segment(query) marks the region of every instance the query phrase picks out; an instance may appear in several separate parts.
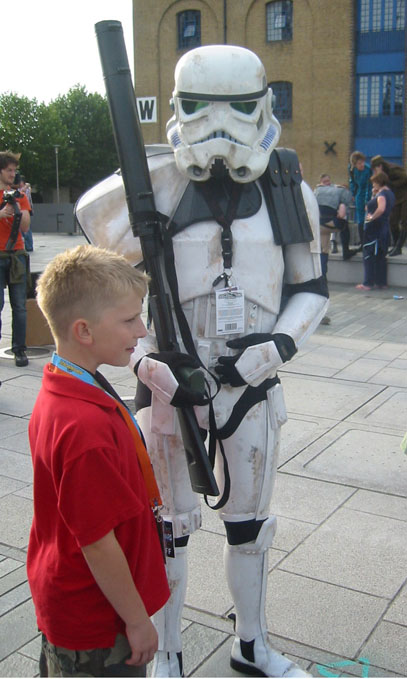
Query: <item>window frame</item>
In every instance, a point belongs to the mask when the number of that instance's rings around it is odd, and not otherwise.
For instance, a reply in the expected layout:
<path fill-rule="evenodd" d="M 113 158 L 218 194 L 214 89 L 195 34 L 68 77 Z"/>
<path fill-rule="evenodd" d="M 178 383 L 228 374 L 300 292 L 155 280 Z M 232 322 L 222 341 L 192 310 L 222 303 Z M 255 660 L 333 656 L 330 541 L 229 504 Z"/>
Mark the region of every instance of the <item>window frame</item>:
<path fill-rule="evenodd" d="M 394 73 L 382 73 L 366 74 L 358 76 L 357 89 L 357 111 L 356 115 L 360 118 L 375 118 L 393 116 L 403 116 L 404 108 L 404 94 L 405 82 L 404 73 L 400 72 Z"/>
<path fill-rule="evenodd" d="M 285 42 L 293 40 L 293 0 L 272 0 L 265 5 L 266 13 L 266 43 Z M 284 25 L 276 26 L 277 20 L 282 20 L 284 17 Z"/>
<path fill-rule="evenodd" d="M 361 33 L 399 31 L 405 30 L 406 26 L 406 0 L 359 0 L 359 29 Z"/>
<path fill-rule="evenodd" d="M 290 122 L 293 118 L 293 108 L 292 103 L 293 99 L 292 94 L 293 91 L 292 82 L 288 81 L 271 81 L 268 85 L 273 90 L 273 99 L 275 103 L 273 103 L 273 113 L 279 121 Z"/>
<path fill-rule="evenodd" d="M 201 14 L 200 10 L 184 10 L 176 14 L 177 34 L 177 50 L 187 50 L 192 48 L 201 46 Z M 185 33 L 189 26 L 194 26 L 195 30 L 194 35 L 186 36 Z"/>

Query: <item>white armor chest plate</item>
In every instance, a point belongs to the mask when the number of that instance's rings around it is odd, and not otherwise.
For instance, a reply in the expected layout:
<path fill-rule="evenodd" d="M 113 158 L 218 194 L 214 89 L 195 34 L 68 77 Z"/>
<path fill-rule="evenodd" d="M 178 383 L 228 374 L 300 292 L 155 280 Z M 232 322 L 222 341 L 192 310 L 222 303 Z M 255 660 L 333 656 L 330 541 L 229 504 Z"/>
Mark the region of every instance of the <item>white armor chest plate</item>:
<path fill-rule="evenodd" d="M 235 220 L 232 225 L 233 248 L 231 285 L 235 285 L 244 291 L 245 305 L 245 333 L 257 331 L 271 331 L 279 311 L 284 267 L 282 248 L 275 245 L 268 213 L 264 201 L 259 212 L 247 219 Z M 180 300 L 193 335 L 198 338 L 216 338 L 216 308 L 215 289 L 212 284 L 224 270 L 221 242 L 222 227 L 214 221 L 207 221 L 189 226 L 174 237 L 173 241 Z M 216 289 L 222 288 L 222 283 L 218 283 Z"/>
<path fill-rule="evenodd" d="M 279 310 L 284 265 L 281 247 L 275 245 L 268 213 L 264 201 L 258 213 L 247 219 L 235 220 L 232 225 L 233 249 L 231 284 L 244 290 L 246 300 L 259 305 L 266 310 L 277 315 Z M 224 271 L 221 243 L 222 227 L 214 221 L 205 221 L 188 227 L 176 235 L 173 240 L 180 298 L 181 304 L 203 295 L 214 294 L 213 282 Z M 221 283 L 216 288 L 223 287 Z"/>

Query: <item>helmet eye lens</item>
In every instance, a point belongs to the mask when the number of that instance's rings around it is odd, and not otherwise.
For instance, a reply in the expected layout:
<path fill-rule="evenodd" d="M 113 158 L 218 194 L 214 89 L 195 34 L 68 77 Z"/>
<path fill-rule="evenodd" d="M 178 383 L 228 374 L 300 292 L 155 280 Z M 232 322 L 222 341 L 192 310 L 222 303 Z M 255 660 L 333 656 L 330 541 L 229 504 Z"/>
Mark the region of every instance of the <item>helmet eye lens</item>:
<path fill-rule="evenodd" d="M 195 113 L 201 109 L 205 108 L 209 105 L 207 101 L 187 100 L 183 99 L 181 102 L 182 108 L 184 112 L 189 115 Z"/>
<path fill-rule="evenodd" d="M 257 101 L 244 101 L 242 102 L 231 102 L 231 107 L 235 110 L 242 113 L 249 115 L 254 111 L 257 105 Z"/>

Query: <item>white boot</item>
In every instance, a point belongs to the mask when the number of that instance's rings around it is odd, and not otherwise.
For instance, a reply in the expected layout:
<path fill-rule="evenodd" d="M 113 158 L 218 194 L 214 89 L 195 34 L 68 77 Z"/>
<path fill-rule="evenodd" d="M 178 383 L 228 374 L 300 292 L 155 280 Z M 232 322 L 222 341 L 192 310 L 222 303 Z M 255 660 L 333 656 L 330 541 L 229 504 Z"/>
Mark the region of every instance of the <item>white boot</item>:
<path fill-rule="evenodd" d="M 270 517 L 264 523 L 255 542 L 232 546 L 226 543 L 224 553 L 226 576 L 235 607 L 236 615 L 236 637 L 233 643 L 230 663 L 232 668 L 247 675 L 271 677 L 306 677 L 310 675 L 270 646 L 268 641 L 267 626 L 265 616 L 265 603 L 268 568 L 268 549 L 271 544 L 275 529 L 275 521 Z"/>
<path fill-rule="evenodd" d="M 310 677 L 311 675 L 304 671 L 299 666 L 271 647 L 267 639 L 267 635 L 262 635 L 249 642 L 243 641 L 236 636 L 232 646 L 230 664 L 233 669 L 246 675 L 254 676 L 291 678 L 292 677 Z"/>
<path fill-rule="evenodd" d="M 152 677 L 183 677 L 182 653 L 162 651 L 159 650 L 155 653 L 152 670 Z"/>
<path fill-rule="evenodd" d="M 170 598 L 163 608 L 158 611 L 153 617 L 153 621 L 158 633 L 159 640 L 158 645 L 158 650 L 154 657 L 152 672 L 152 677 L 183 677 L 181 629 L 181 620 L 187 585 L 187 547 L 176 547 L 175 552 L 175 558 L 167 558 L 166 567 L 168 580 L 171 592 Z"/>

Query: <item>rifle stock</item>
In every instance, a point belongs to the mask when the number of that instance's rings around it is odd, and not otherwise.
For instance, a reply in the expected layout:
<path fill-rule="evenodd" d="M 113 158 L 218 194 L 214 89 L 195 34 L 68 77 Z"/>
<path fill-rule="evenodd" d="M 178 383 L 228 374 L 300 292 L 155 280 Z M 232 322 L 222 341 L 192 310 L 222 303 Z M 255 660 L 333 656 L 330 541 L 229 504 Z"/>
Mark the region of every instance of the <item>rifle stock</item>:
<path fill-rule="evenodd" d="M 156 209 L 134 92 L 121 23 L 113 20 L 98 22 L 95 26 L 115 141 L 124 185 L 131 227 L 135 237 L 139 237 L 145 266 L 151 280 L 149 302 L 158 344 L 159 351 L 179 351 L 168 295 L 166 291 L 161 269 L 161 254 L 162 248 L 160 216 Z M 198 423 L 192 405 L 177 410 L 192 488 L 196 492 L 209 495 L 219 495 L 219 490 L 212 470 Z"/>

